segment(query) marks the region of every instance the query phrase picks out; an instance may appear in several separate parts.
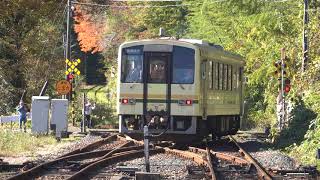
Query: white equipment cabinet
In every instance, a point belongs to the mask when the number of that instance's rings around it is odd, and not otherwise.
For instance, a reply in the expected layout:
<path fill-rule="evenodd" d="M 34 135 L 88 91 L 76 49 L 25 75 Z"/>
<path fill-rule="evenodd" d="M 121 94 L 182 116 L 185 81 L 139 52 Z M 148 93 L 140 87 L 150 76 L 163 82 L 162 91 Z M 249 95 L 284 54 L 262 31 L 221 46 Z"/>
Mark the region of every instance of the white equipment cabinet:
<path fill-rule="evenodd" d="M 51 102 L 51 123 L 50 123 L 52 127 L 55 127 L 56 138 L 57 137 L 61 138 L 63 135 L 67 133 L 68 129 L 68 117 L 67 119 L 68 100 L 66 99 L 52 99 Z"/>
<path fill-rule="evenodd" d="M 48 134 L 48 129 L 49 113 L 50 101 L 48 96 L 33 96 L 32 99 L 32 113 L 31 117 L 32 121 L 32 133 L 37 134 Z"/>

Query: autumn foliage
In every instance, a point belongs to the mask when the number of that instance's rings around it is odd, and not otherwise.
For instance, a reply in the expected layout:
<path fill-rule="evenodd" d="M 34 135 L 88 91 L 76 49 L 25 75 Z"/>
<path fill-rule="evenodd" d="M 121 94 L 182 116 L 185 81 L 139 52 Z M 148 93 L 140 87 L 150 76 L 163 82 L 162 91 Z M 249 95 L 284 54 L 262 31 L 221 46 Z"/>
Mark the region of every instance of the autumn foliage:
<path fill-rule="evenodd" d="M 80 6 L 77 6 L 75 11 L 74 18 L 75 23 L 74 25 L 74 29 L 77 34 L 78 34 L 77 38 L 82 51 L 85 52 L 89 52 L 93 53 L 100 52 L 104 49 L 103 36 L 105 29 L 105 24 L 103 21 L 99 21 L 95 20 L 92 15 L 84 10 L 82 10 Z"/>

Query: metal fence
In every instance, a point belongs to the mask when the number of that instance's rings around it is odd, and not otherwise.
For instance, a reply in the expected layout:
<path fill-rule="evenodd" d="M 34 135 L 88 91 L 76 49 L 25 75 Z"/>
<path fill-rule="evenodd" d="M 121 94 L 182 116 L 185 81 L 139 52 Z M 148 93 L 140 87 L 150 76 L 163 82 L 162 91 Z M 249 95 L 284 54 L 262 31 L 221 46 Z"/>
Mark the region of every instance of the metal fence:
<path fill-rule="evenodd" d="M 10 116 L 0 116 L 0 122 L 1 124 L 6 123 L 11 123 L 11 124 L 15 122 L 19 122 L 19 115 L 14 115 Z M 30 119 L 31 117 L 31 113 L 27 113 L 27 119 Z"/>

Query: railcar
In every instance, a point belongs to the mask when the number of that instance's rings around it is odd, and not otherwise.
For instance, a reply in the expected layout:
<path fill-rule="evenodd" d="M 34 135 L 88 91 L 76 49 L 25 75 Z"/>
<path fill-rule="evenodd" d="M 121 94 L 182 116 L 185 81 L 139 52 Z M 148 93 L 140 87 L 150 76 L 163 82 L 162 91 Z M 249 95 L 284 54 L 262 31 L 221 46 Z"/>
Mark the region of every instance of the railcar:
<path fill-rule="evenodd" d="M 239 129 L 243 106 L 243 71 L 245 62 L 241 56 L 224 50 L 221 46 L 211 44 L 202 40 L 184 39 L 155 39 L 151 40 L 142 40 L 123 43 L 119 48 L 118 59 L 117 113 L 119 117 L 119 132 L 138 138 L 143 136 L 143 126 L 148 125 L 150 134 L 162 134 L 158 138 L 163 140 L 182 141 L 192 141 L 196 139 L 202 138 L 210 134 L 215 137 L 217 137 L 236 133 Z"/>

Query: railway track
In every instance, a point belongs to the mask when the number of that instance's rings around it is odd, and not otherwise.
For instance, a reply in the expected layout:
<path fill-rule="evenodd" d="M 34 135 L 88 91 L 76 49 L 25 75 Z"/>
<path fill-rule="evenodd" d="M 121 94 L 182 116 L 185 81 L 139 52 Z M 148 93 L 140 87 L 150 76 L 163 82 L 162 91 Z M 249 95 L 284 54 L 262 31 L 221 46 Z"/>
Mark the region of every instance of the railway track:
<path fill-rule="evenodd" d="M 142 141 L 138 141 L 130 138 L 121 136 L 118 134 L 112 134 L 100 140 L 61 156 L 55 159 L 38 165 L 9 178 L 9 180 L 32 179 L 67 179 L 71 180 L 80 179 L 110 179 L 116 175 L 124 176 L 128 179 L 134 179 L 133 175 L 142 169 L 126 166 L 119 169 L 119 163 L 138 158 L 143 158 L 144 154 Z M 162 161 L 166 161 L 169 155 L 173 158 L 177 157 L 190 160 L 193 164 L 184 167 L 185 173 L 189 174 L 188 179 L 241 179 L 262 179 L 266 180 L 275 179 L 293 179 L 286 175 L 289 173 L 297 175 L 297 172 L 287 172 L 274 170 L 266 170 L 242 148 L 232 136 L 229 136 L 229 139 L 235 149 L 225 153 L 213 151 L 211 146 L 207 144 L 201 147 L 189 147 L 186 149 L 178 149 L 168 143 L 154 144 L 150 146 L 151 161 L 153 156 L 159 155 L 158 162 L 151 162 L 152 167 L 159 166 L 161 172 L 166 169 L 170 169 L 169 165 L 154 165 Z M 298 173 L 300 178 L 310 179 L 309 174 Z M 172 179 L 159 173 L 163 179 Z M 118 167 L 114 165 L 118 163 Z"/>

